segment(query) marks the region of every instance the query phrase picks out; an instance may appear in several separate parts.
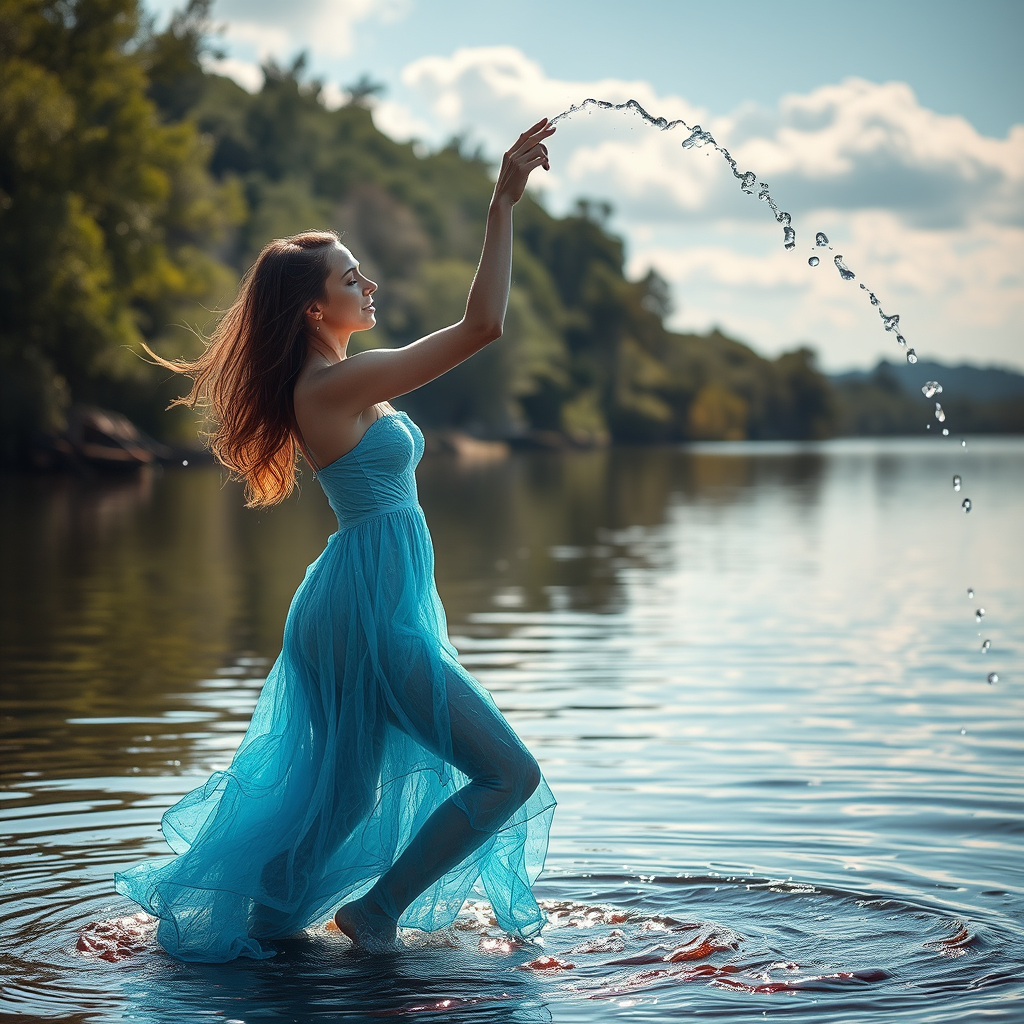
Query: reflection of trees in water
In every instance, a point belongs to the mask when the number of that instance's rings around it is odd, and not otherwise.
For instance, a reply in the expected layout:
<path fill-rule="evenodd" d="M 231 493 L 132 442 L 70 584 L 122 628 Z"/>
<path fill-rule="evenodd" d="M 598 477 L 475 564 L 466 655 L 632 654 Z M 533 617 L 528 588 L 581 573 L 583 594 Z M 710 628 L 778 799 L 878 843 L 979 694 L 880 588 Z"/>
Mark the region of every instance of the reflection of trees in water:
<path fill-rule="evenodd" d="M 670 451 L 617 449 L 564 453 L 533 453 L 482 466 L 462 466 L 454 460 L 435 459 L 420 466 L 420 491 L 438 554 L 437 579 L 452 620 L 489 607 L 473 606 L 487 595 L 485 590 L 460 587 L 472 580 L 519 590 L 526 608 L 547 609 L 552 588 L 569 595 L 572 606 L 600 610 L 616 605 L 620 588 L 611 562 L 630 553 L 608 535 L 627 526 L 655 526 L 662 523 L 672 486 Z"/>
<path fill-rule="evenodd" d="M 497 463 L 470 466 L 447 459 L 429 460 L 419 469 L 421 495 L 438 553 L 437 581 L 453 620 L 487 608 L 495 585 L 521 595 L 520 606 L 545 610 L 551 602 L 552 587 L 574 607 L 600 610 L 614 608 L 621 598 L 618 571 L 626 565 L 658 566 L 669 556 L 657 540 L 671 505 L 728 504 L 749 500 L 751 493 L 778 487 L 800 508 L 815 507 L 823 478 L 824 456 L 814 452 L 789 450 L 768 458 L 752 453 L 698 452 L 676 448 L 622 447 L 572 453 L 530 453 Z M 473 580 L 491 586 L 469 586 Z"/>
<path fill-rule="evenodd" d="M 2 588 L 5 691 L 24 714 L 18 716 L 22 753 L 30 759 L 67 760 L 79 770 L 92 761 L 103 765 L 103 774 L 119 771 L 120 752 L 132 746 L 140 734 L 158 732 L 153 727 L 114 722 L 87 728 L 68 728 L 66 718 L 158 717 L 169 709 L 165 694 L 192 685 L 222 663 L 225 636 L 237 606 L 225 503 L 215 471 L 92 482 L 64 479 L 18 481 L 16 493 L 3 502 L 4 558 Z M 153 748 L 147 758 L 160 764 L 176 755 Z M 146 765 L 147 756 L 131 759 L 132 766 Z"/>
<path fill-rule="evenodd" d="M 816 505 L 824 476 L 826 456 L 816 451 L 794 449 L 753 453 L 742 449 L 735 453 L 724 450 L 719 452 L 684 449 L 678 453 L 677 483 L 682 497 L 687 501 L 727 504 L 743 499 L 752 490 L 774 487 L 785 489 L 798 504 Z"/>
<path fill-rule="evenodd" d="M 6 690 L 25 712 L 41 699 L 47 709 L 25 727 L 22 751 L 48 749 L 48 756 L 105 760 L 109 772 L 118 752 L 139 748 L 138 735 L 159 733 L 159 728 L 122 723 L 69 730 L 66 718 L 160 716 L 173 709 L 166 694 L 182 694 L 174 708 L 203 704 L 202 682 L 244 653 L 276 657 L 288 603 L 307 566 L 319 553 L 336 523 L 319 488 L 308 479 L 300 496 L 267 513 L 244 510 L 237 487 L 223 488 L 220 471 L 211 468 L 109 481 L 25 480 L 3 490 L 2 528 L 5 539 L 1 582 Z M 423 461 L 419 470 L 420 490 L 437 553 L 437 578 L 452 624 L 459 629 L 473 613 L 499 608 L 608 610 L 621 605 L 623 569 L 666 565 L 670 537 L 660 528 L 680 505 L 736 503 L 768 488 L 779 488 L 801 507 L 813 507 L 822 478 L 823 456 L 792 452 L 771 457 L 640 447 L 561 453 L 523 453 L 500 462 L 469 466 L 443 456 Z M 130 756 L 132 766 L 187 758 L 190 741 L 170 724 L 149 752 Z"/>

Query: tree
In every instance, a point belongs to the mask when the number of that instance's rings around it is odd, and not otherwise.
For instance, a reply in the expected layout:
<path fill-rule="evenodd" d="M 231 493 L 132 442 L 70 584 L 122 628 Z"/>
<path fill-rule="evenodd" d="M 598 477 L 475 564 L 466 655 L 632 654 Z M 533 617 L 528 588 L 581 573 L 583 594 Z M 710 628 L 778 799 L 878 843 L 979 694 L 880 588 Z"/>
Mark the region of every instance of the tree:
<path fill-rule="evenodd" d="M 70 400 L 104 402 L 138 413 L 156 406 L 157 378 L 133 353 L 139 342 L 162 331 L 182 305 L 202 298 L 223 274 L 208 248 L 241 207 L 229 188 L 218 188 L 206 172 L 207 148 L 190 122 L 163 124 L 147 92 L 148 81 L 136 43 L 139 26 L 136 0 L 0 0 L 0 310 L 0 428 L 4 462 L 22 458 L 37 436 L 59 430 Z"/>

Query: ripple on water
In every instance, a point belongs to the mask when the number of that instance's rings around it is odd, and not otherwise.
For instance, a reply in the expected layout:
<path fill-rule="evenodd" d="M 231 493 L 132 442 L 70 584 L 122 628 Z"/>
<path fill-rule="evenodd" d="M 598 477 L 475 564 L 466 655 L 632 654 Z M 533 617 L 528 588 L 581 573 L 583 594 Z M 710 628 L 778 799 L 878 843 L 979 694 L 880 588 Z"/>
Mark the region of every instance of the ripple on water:
<path fill-rule="evenodd" d="M 301 1012 L 304 1020 L 328 1019 L 354 999 L 370 1017 L 472 1012 L 474 1020 L 502 1017 L 510 1000 L 520 1006 L 590 1001 L 655 1002 L 664 1009 L 683 1005 L 695 986 L 720 990 L 760 1008 L 763 997 L 804 993 L 842 1001 L 852 989 L 881 1006 L 908 998 L 908 988 L 954 990 L 974 985 L 993 948 L 972 923 L 936 907 L 855 891 L 761 878 L 605 876 L 551 878 L 539 887 L 560 895 L 541 900 L 549 921 L 541 944 L 518 940 L 500 931 L 487 901 L 468 901 L 452 928 L 436 933 L 403 932 L 404 950 L 390 957 L 360 955 L 330 922 L 281 944 L 278 956 L 267 962 L 240 961 L 227 965 L 186 965 L 169 960 L 155 943 L 153 919 L 140 914 L 98 922 L 82 929 L 74 956 L 92 966 L 93 982 L 121 991 L 123 1002 L 132 1003 L 140 990 L 178 1013 L 223 1012 L 238 1020 Z"/>

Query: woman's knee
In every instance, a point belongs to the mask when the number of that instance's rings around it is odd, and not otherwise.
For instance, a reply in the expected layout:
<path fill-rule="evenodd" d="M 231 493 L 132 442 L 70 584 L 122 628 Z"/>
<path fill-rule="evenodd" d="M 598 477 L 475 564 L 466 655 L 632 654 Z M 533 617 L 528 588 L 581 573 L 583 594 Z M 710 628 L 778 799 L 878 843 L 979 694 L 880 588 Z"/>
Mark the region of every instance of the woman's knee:
<path fill-rule="evenodd" d="M 539 786 L 541 778 L 540 769 L 536 759 L 523 747 L 507 759 L 501 770 L 499 787 L 507 798 L 510 813 L 512 813 L 524 804 Z"/>

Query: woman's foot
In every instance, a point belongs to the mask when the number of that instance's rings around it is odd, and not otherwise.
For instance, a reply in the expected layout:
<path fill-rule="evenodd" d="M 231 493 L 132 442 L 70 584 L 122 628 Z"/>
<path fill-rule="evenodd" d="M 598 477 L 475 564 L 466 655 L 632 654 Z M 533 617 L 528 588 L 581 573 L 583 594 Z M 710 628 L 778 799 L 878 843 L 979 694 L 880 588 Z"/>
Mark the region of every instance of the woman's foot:
<path fill-rule="evenodd" d="M 369 893 L 360 898 L 344 905 L 335 914 L 335 922 L 340 930 L 357 946 L 368 952 L 390 952 L 399 948 L 396 921 L 388 916 Z"/>

